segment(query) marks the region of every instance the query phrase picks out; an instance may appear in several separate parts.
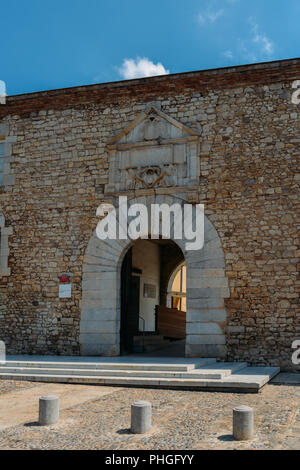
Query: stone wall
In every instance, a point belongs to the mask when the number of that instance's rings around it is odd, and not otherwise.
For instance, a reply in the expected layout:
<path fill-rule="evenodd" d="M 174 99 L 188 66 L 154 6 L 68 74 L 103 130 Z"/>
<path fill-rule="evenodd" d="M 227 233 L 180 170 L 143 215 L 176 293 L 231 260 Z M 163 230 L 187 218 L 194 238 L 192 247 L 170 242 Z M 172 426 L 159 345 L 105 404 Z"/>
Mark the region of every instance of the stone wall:
<path fill-rule="evenodd" d="M 152 103 L 173 119 L 201 132 L 200 143 L 200 182 L 198 188 L 186 188 L 185 193 L 191 201 L 204 203 L 206 215 L 218 231 L 225 255 L 226 275 L 229 280 L 230 296 L 225 302 L 227 313 L 227 341 L 228 359 L 243 360 L 253 364 L 279 365 L 291 370 L 292 341 L 300 336 L 299 279 L 300 248 L 299 243 L 299 181 L 299 127 L 300 107 L 291 103 L 292 81 L 300 78 L 300 59 L 287 61 L 161 77 L 9 97 L 6 105 L 0 106 L 0 122 L 9 125 L 9 133 L 17 139 L 12 145 L 11 173 L 16 176 L 16 184 L 8 188 L 0 187 L 1 210 L 12 233 L 9 237 L 9 267 L 12 274 L 0 277 L 0 338 L 5 341 L 8 353 L 79 354 L 79 332 L 83 255 L 97 222 L 96 209 L 106 197 L 103 192 L 108 180 L 108 165 L 106 143 Z M 72 275 L 72 299 L 58 299 L 58 276 L 66 271 Z"/>

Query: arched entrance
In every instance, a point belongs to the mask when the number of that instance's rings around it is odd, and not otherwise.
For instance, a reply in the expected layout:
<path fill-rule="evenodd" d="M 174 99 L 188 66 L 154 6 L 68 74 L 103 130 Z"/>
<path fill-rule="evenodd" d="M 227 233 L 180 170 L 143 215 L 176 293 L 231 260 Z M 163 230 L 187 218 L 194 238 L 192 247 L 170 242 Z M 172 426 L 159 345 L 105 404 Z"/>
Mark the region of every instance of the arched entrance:
<path fill-rule="evenodd" d="M 224 255 L 218 233 L 209 219 L 205 216 L 204 233 L 204 248 L 198 251 L 185 251 L 186 240 L 174 240 L 183 252 L 186 264 L 187 287 L 186 298 L 187 305 L 186 318 L 186 337 L 185 356 L 190 357 L 224 357 L 226 353 L 225 331 L 226 323 L 226 311 L 224 305 L 224 298 L 229 297 L 228 281 L 225 275 L 225 264 Z M 130 240 L 100 240 L 94 231 L 87 247 L 83 262 L 82 298 L 80 328 L 81 355 L 93 355 L 116 356 L 120 354 L 121 289 L 121 269 L 124 257 L 134 242 Z M 154 196 L 136 198 L 128 201 L 128 205 L 142 203 L 146 205 L 150 212 L 151 204 L 171 204 L 177 203 L 184 204 L 185 201 L 173 196 L 158 195 Z"/>
<path fill-rule="evenodd" d="M 168 284 L 167 293 L 166 306 L 172 308 L 177 308 L 182 311 L 186 311 L 186 265 L 185 261 L 181 261 L 179 264 L 171 273 Z"/>

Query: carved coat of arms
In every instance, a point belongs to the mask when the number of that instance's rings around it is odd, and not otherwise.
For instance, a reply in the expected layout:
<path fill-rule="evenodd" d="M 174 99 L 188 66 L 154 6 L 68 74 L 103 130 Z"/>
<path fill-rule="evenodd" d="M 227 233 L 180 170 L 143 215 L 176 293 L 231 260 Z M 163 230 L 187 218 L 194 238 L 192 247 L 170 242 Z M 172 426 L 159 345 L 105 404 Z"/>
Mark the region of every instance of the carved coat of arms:
<path fill-rule="evenodd" d="M 165 186 L 167 187 L 172 186 L 176 186 L 177 182 L 177 171 L 176 166 L 171 164 L 172 165 L 161 166 L 152 166 L 142 167 L 141 169 L 129 168 L 126 170 L 127 174 L 127 189 L 134 189 L 149 188 Z"/>

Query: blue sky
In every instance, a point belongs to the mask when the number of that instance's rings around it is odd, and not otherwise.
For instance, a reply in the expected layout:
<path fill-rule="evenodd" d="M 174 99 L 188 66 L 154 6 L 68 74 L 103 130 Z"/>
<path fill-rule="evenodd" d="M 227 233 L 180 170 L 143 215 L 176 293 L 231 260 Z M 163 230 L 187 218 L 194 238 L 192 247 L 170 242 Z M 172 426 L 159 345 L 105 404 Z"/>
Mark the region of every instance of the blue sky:
<path fill-rule="evenodd" d="M 1 18 L 0 41 L 1 58 L 0 63 L 0 79 L 6 83 L 6 92 L 10 95 L 42 90 L 105 82 L 166 73 L 174 73 L 296 57 L 300 56 L 300 0 L 82 0 L 1 0 L 0 13 Z"/>

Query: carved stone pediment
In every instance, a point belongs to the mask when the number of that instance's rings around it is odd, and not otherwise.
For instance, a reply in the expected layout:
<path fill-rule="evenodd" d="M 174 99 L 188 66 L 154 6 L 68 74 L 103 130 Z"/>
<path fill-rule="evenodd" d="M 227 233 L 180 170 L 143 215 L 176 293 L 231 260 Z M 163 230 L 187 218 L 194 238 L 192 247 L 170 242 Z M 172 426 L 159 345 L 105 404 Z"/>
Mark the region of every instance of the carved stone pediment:
<path fill-rule="evenodd" d="M 146 112 L 141 114 L 121 132 L 112 139 L 107 145 L 109 165 L 109 182 L 105 189 L 107 193 L 157 187 L 184 186 L 197 183 L 199 178 L 200 161 L 198 145 L 200 132 L 189 128 L 153 107 Z"/>

